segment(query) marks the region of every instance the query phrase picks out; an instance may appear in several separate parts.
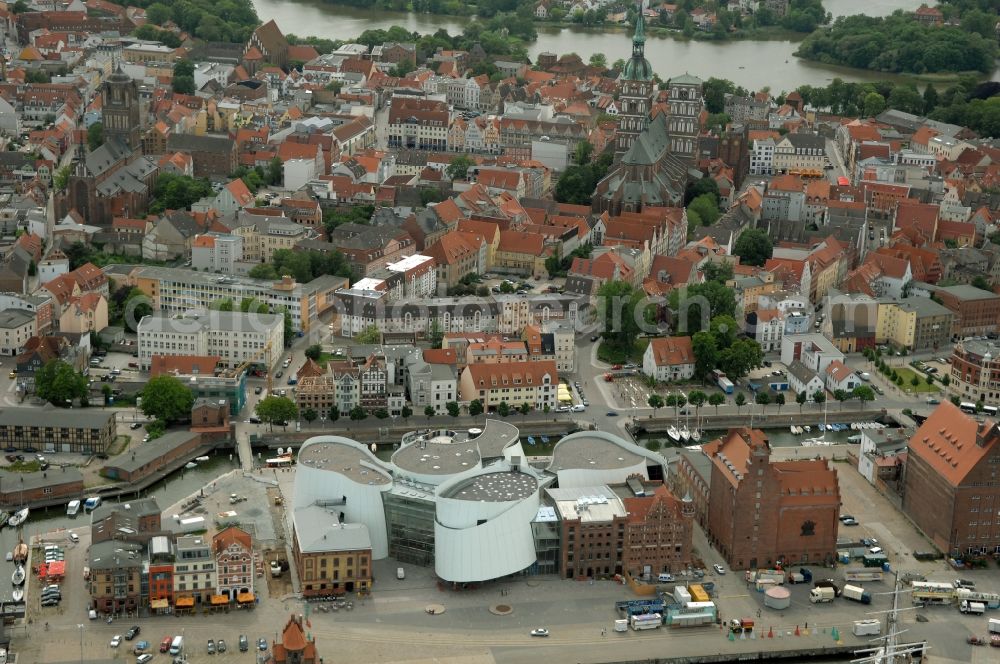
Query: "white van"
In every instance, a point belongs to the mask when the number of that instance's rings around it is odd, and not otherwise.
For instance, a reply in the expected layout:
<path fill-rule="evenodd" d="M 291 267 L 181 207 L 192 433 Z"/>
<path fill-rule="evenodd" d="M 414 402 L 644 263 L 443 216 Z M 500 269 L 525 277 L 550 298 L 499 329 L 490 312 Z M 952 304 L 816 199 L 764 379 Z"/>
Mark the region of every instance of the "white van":
<path fill-rule="evenodd" d="M 405 572 L 404 568 L 400 567 L 398 567 L 396 572 L 397 580 L 401 580 L 405 579 Z"/>
<path fill-rule="evenodd" d="M 169 653 L 172 655 L 178 655 L 182 653 L 183 647 L 183 636 L 177 634 L 174 638 L 170 646 Z"/>
<path fill-rule="evenodd" d="M 572 411 L 575 412 L 583 412 L 587 409 L 586 408 L 583 404 L 577 404 L 572 407 Z"/>

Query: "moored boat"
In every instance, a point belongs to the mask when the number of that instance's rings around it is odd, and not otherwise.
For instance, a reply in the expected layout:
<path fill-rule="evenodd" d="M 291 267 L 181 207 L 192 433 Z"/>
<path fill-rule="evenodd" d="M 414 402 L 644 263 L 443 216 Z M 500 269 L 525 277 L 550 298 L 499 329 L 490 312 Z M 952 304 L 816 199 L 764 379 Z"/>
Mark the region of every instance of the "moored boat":
<path fill-rule="evenodd" d="M 193 462 L 189 462 L 185 464 L 184 468 L 188 469 L 192 469 L 197 467 L 197 464 Z"/>
<path fill-rule="evenodd" d="M 28 548 L 26 544 L 22 540 L 15 548 L 13 552 L 13 560 L 16 564 L 20 564 L 25 562 L 27 558 L 28 554 Z"/>
<path fill-rule="evenodd" d="M 23 565 L 18 565 L 15 569 L 13 573 L 11 578 L 13 585 L 20 586 L 24 583 L 25 579 L 25 571 Z"/>
<path fill-rule="evenodd" d="M 0 528 L 7 524 L 11 513 L 4 511 L 0 511 Z"/>
<path fill-rule="evenodd" d="M 680 434 L 675 425 L 671 425 L 667 431 L 668 436 L 675 442 L 680 442 Z"/>
<path fill-rule="evenodd" d="M 7 524 L 12 527 L 17 527 L 23 524 L 27 520 L 30 511 L 28 507 L 24 507 L 13 514 L 8 520 Z"/>
<path fill-rule="evenodd" d="M 24 592 L 22 588 L 14 588 L 12 592 L 12 598 L 15 603 L 19 603 L 23 601 Z"/>
<path fill-rule="evenodd" d="M 208 456 L 200 456 L 195 458 L 196 463 L 197 462 L 205 462 L 209 461 L 210 457 Z"/>

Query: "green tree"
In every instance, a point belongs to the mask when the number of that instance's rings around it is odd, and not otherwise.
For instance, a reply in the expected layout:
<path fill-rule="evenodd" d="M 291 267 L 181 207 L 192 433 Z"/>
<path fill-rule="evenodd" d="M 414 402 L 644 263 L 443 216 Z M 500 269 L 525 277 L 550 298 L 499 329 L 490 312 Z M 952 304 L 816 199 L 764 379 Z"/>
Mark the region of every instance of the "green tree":
<path fill-rule="evenodd" d="M 145 415 L 168 423 L 186 421 L 190 418 L 191 411 L 194 401 L 194 394 L 181 380 L 171 375 L 164 374 L 150 379 L 143 388 L 140 395 L 142 399 L 141 408 Z"/>
<path fill-rule="evenodd" d="M 305 357 L 314 361 L 318 361 L 322 355 L 322 346 L 319 344 L 313 344 L 306 348 L 304 352 Z"/>
<path fill-rule="evenodd" d="M 452 401 L 446 403 L 446 409 L 449 415 L 456 419 L 460 413 L 460 408 L 459 403 Z"/>
<path fill-rule="evenodd" d="M 482 414 L 484 412 L 484 408 L 482 403 L 479 399 L 475 399 L 470 402 L 469 407 L 469 414 L 473 416 L 477 416 Z"/>
<path fill-rule="evenodd" d="M 509 404 L 505 401 L 501 401 L 497 406 L 497 413 L 502 417 L 507 417 L 510 413 L 510 408 Z"/>
<path fill-rule="evenodd" d="M 805 391 L 800 391 L 796 396 L 796 401 L 800 407 L 800 412 L 801 414 L 804 404 L 808 401 L 808 397 Z"/>
<path fill-rule="evenodd" d="M 29 7 L 25 0 L 16 0 L 12 7 L 11 11 L 15 14 L 23 13 L 29 11 Z"/>
<path fill-rule="evenodd" d="M 58 169 L 53 177 L 53 184 L 56 191 L 61 191 L 65 190 L 72 172 L 72 166 L 68 164 Z"/>
<path fill-rule="evenodd" d="M 359 405 L 351 409 L 349 413 L 349 416 L 352 421 L 362 421 L 367 419 L 368 415 L 367 411 Z"/>
<path fill-rule="evenodd" d="M 884 97 L 876 92 L 871 92 L 864 96 L 863 107 L 863 114 L 868 117 L 873 117 L 883 112 L 886 107 L 886 102 Z"/>
<path fill-rule="evenodd" d="M 389 411 L 385 408 L 378 408 L 372 413 L 376 418 L 382 420 L 389 418 Z"/>
<path fill-rule="evenodd" d="M 854 397 L 860 400 L 862 404 L 864 408 L 865 402 L 874 401 L 876 397 L 873 389 L 866 385 L 860 385 L 854 388 L 853 393 Z"/>
<path fill-rule="evenodd" d="M 840 408 L 842 409 L 844 401 L 848 400 L 851 396 L 851 394 L 845 390 L 841 389 L 834 390 L 834 397 L 840 404 Z"/>
<path fill-rule="evenodd" d="M 607 59 L 605 53 L 596 52 L 590 55 L 589 62 L 590 66 L 595 67 L 599 67 L 603 69 L 607 69 Z"/>
<path fill-rule="evenodd" d="M 725 395 L 719 392 L 714 392 L 709 395 L 708 399 L 708 403 L 713 406 L 714 406 L 716 410 L 716 414 L 718 414 L 718 407 L 725 403 L 726 399 Z"/>
<path fill-rule="evenodd" d="M 88 126 L 87 133 L 88 150 L 93 151 L 100 147 L 104 142 L 104 130 L 102 122 L 96 122 Z"/>
<path fill-rule="evenodd" d="M 298 409 L 294 402 L 289 398 L 279 396 L 269 395 L 257 403 L 255 411 L 261 421 L 270 425 L 272 429 L 275 424 L 286 427 L 288 422 L 298 418 Z"/>
<path fill-rule="evenodd" d="M 765 231 L 760 229 L 747 229 L 740 234 L 734 246 L 733 253 L 741 258 L 741 263 L 745 265 L 763 266 L 773 253 L 773 244 Z"/>
<path fill-rule="evenodd" d="M 813 395 L 813 399 L 814 403 L 819 404 L 823 404 L 826 400 L 826 395 L 824 389 L 818 389 Z"/>
<path fill-rule="evenodd" d="M 716 196 L 710 193 L 706 193 L 698 196 L 692 200 L 688 207 L 689 212 L 695 212 L 701 220 L 702 224 L 707 226 L 713 224 L 721 215 Z"/>
<path fill-rule="evenodd" d="M 266 172 L 266 181 L 269 186 L 280 186 L 283 181 L 283 172 L 284 167 L 283 163 L 279 158 L 275 157 L 269 163 Z"/>
<path fill-rule="evenodd" d="M 54 359 L 49 361 L 35 372 L 35 391 L 37 396 L 58 407 L 65 407 L 71 404 L 73 400 L 85 398 L 88 392 L 88 381 L 84 376 L 76 371 L 67 363 L 61 360 Z"/>
<path fill-rule="evenodd" d="M 362 344 L 377 344 L 381 342 L 381 333 L 377 326 L 373 325 L 370 325 L 360 332 L 355 338 L 356 342 Z"/>
<path fill-rule="evenodd" d="M 413 415 L 413 410 L 409 406 L 405 406 L 400 410 L 400 415 L 404 421 L 409 420 L 407 419 Z"/>
<path fill-rule="evenodd" d="M 636 311 L 644 297 L 643 292 L 634 288 L 626 281 L 609 281 L 599 288 L 598 294 L 599 298 L 598 309 L 604 322 L 604 330 L 603 335 L 607 343 L 624 352 L 631 352 L 635 340 L 640 332 L 640 320 L 644 314 Z"/>
<path fill-rule="evenodd" d="M 775 397 L 774 401 L 777 406 L 778 415 L 780 412 L 781 406 L 785 405 L 786 401 L 785 393 L 779 392 Z"/>
<path fill-rule="evenodd" d="M 933 83 L 928 83 L 924 90 L 923 97 L 923 114 L 929 114 L 937 108 L 939 101 L 939 95 Z"/>
<path fill-rule="evenodd" d="M 755 402 L 765 408 L 769 404 L 771 400 L 769 394 L 764 391 L 758 391 L 755 396 Z"/>
<path fill-rule="evenodd" d="M 328 414 L 328 420 L 332 423 L 338 421 L 340 417 L 339 407 L 333 406 L 330 410 Z"/>
<path fill-rule="evenodd" d="M 463 154 L 453 157 L 446 169 L 446 173 L 450 180 L 466 180 L 469 168 L 476 164 L 469 156 Z"/>
<path fill-rule="evenodd" d="M 188 176 L 167 172 L 159 174 L 154 185 L 153 194 L 153 199 L 149 207 L 150 214 L 159 214 L 167 210 L 175 210 L 188 209 L 190 205 L 204 197 L 213 196 L 213 191 L 207 179 L 196 179 Z"/>
<path fill-rule="evenodd" d="M 522 416 L 526 416 L 531 410 L 531 405 L 526 402 L 519 405 L 518 409 Z"/>
<path fill-rule="evenodd" d="M 689 392 L 687 396 L 688 402 L 695 407 L 696 413 L 696 417 L 701 408 L 708 400 L 708 395 L 704 392 L 700 390 L 694 390 Z"/>
<path fill-rule="evenodd" d="M 712 318 L 710 325 L 710 331 L 715 338 L 719 348 L 728 348 L 735 342 L 739 331 L 739 327 L 734 317 L 727 315 L 719 315 Z"/>
<path fill-rule="evenodd" d="M 692 335 L 708 326 L 712 318 L 722 315 L 733 316 L 736 309 L 736 304 L 733 290 L 716 281 L 710 281 L 672 290 L 668 298 L 668 305 L 675 314 L 677 334 Z"/>
<path fill-rule="evenodd" d="M 443 341 L 444 331 L 438 319 L 434 318 L 430 323 L 427 335 L 428 342 L 430 343 L 432 348 L 441 348 Z"/>
<path fill-rule="evenodd" d="M 950 400 L 955 406 L 959 406 L 961 402 L 960 396 L 956 395 L 950 395 Z"/>
<path fill-rule="evenodd" d="M 653 409 L 653 415 L 654 417 L 657 410 L 665 405 L 664 399 L 661 395 L 653 393 L 648 398 L 647 402 L 649 406 Z"/>
<path fill-rule="evenodd" d="M 234 303 L 232 298 L 223 298 L 216 301 L 212 304 L 212 308 L 218 311 L 225 312 L 234 312 Z"/>
<path fill-rule="evenodd" d="M 433 406 L 432 406 L 427 405 L 424 409 L 424 413 L 425 415 L 428 419 L 436 415 L 436 412 Z"/>
<path fill-rule="evenodd" d="M 759 344 L 751 339 L 738 339 L 727 348 L 720 351 L 718 366 L 727 376 L 731 380 L 735 381 L 749 374 L 751 370 L 761 365 L 763 358 L 763 353 Z"/>
<path fill-rule="evenodd" d="M 950 385 L 950 376 L 946 374 L 945 375 L 941 377 L 941 381 L 942 385 L 946 387 Z"/>
<path fill-rule="evenodd" d="M 310 424 L 315 421 L 318 417 L 317 411 L 311 408 L 306 408 L 302 413 L 302 417 L 306 422 Z"/>
<path fill-rule="evenodd" d="M 738 409 L 738 414 L 742 407 L 746 404 L 746 398 L 744 393 L 738 392 L 734 398 L 734 402 Z"/>
<path fill-rule="evenodd" d="M 704 381 L 718 365 L 719 359 L 719 352 L 716 338 L 711 332 L 705 331 L 700 331 L 692 336 L 692 349 L 695 360 L 695 376 Z"/>
<path fill-rule="evenodd" d="M 985 277 L 981 275 L 977 275 L 972 279 L 971 284 L 973 287 L 988 291 L 992 291 L 989 282 Z"/>
<path fill-rule="evenodd" d="M 167 22 L 171 20 L 171 9 L 163 3 L 155 2 L 146 8 L 146 18 L 149 23 L 162 26 Z"/>

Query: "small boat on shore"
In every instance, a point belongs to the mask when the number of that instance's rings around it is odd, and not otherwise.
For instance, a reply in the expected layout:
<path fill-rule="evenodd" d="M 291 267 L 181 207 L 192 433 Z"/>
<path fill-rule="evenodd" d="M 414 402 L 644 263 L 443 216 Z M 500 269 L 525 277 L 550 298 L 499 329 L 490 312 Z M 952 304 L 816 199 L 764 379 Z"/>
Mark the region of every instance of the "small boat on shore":
<path fill-rule="evenodd" d="M 14 603 L 19 603 L 23 601 L 24 592 L 22 588 L 14 588 L 12 592 L 12 598 Z"/>
<path fill-rule="evenodd" d="M 806 424 L 803 428 L 805 433 L 811 433 L 811 426 L 807 425 Z"/>
<path fill-rule="evenodd" d="M 188 469 L 192 469 L 197 467 L 197 464 L 193 462 L 189 462 L 185 464 L 184 468 Z"/>
<path fill-rule="evenodd" d="M 71 500 L 67 506 L 67 516 L 75 516 L 79 513 L 81 505 L 81 500 Z"/>
<path fill-rule="evenodd" d="M 550 441 L 549 437 L 545 435 L 541 435 L 543 436 L 540 436 L 541 442 L 544 444 L 548 444 Z"/>
<path fill-rule="evenodd" d="M 4 511 L 0 511 L 0 528 L 7 524 L 11 513 Z"/>
<path fill-rule="evenodd" d="M 530 445 L 535 445 L 535 438 L 532 436 L 528 436 L 527 439 L 527 443 Z"/>
<path fill-rule="evenodd" d="M 28 507 L 24 507 L 13 514 L 6 524 L 12 527 L 17 527 L 23 524 L 27 520 L 30 511 Z"/>
<path fill-rule="evenodd" d="M 12 560 L 17 564 L 22 564 L 27 560 L 28 554 L 28 547 L 22 540 L 15 548 L 12 555 Z"/>
<path fill-rule="evenodd" d="M 205 462 L 209 461 L 210 457 L 208 456 L 200 456 L 195 458 L 195 461 L 200 463 L 201 462 Z"/>
<path fill-rule="evenodd" d="M 20 586 L 24 584 L 25 578 L 25 571 L 23 565 L 18 565 L 15 569 L 12 575 L 11 579 L 14 586 Z"/>

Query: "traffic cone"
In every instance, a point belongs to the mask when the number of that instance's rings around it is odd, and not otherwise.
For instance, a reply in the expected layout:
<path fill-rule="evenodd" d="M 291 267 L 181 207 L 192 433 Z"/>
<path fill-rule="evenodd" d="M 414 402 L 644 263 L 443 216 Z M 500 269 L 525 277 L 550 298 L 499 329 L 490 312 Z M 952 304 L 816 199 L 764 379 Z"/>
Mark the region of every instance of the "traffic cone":
<path fill-rule="evenodd" d="M 799 627 L 797 624 L 794 632 L 795 636 L 800 636 L 800 632 Z"/>
<path fill-rule="evenodd" d="M 729 632 L 728 640 L 732 642 L 735 641 L 735 637 L 732 631 Z"/>
<path fill-rule="evenodd" d="M 832 632 L 831 630 L 831 635 L 834 641 L 839 641 L 840 637 L 839 632 L 836 627 L 833 627 Z"/>
<path fill-rule="evenodd" d="M 767 637 L 772 639 L 774 638 L 773 627 L 769 627 L 769 631 Z"/>

